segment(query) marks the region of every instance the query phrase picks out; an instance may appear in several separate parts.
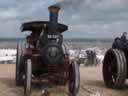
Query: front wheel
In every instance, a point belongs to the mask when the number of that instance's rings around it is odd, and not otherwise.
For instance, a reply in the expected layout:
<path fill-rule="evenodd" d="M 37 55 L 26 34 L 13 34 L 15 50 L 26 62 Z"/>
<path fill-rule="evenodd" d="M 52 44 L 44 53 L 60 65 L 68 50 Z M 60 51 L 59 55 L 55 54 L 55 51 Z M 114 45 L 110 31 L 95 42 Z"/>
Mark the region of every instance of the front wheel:
<path fill-rule="evenodd" d="M 26 62 L 26 68 L 25 66 L 26 71 L 25 69 L 25 75 L 24 88 L 24 95 L 27 96 L 31 96 L 31 88 L 32 74 L 32 63 L 30 59 L 29 58 Z"/>
<path fill-rule="evenodd" d="M 69 96 L 77 96 L 79 92 L 80 82 L 80 77 L 79 66 L 76 62 L 72 62 L 71 66 L 70 64 L 69 75 Z"/>

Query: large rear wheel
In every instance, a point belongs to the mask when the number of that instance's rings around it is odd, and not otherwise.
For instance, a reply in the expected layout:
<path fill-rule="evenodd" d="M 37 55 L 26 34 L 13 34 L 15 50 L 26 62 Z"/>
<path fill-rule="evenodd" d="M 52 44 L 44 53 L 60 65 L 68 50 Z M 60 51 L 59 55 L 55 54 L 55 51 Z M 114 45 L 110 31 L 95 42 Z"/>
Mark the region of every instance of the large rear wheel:
<path fill-rule="evenodd" d="M 104 58 L 103 65 L 103 76 L 105 84 L 107 87 L 117 89 L 123 88 L 127 74 L 127 69 L 126 60 L 125 53 L 124 55 L 123 51 L 116 49 L 109 49 L 106 53 Z"/>
<path fill-rule="evenodd" d="M 80 81 L 80 77 L 79 66 L 76 62 L 72 62 L 71 66 L 70 64 L 69 75 L 69 96 L 77 96 L 79 93 Z"/>

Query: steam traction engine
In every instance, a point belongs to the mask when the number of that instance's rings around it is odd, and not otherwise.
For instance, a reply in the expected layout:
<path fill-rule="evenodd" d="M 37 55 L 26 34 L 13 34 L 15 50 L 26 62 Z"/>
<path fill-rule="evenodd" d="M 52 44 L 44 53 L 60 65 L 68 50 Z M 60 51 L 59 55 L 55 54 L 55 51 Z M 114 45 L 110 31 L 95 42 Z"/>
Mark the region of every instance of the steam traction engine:
<path fill-rule="evenodd" d="M 23 47 L 20 45 L 17 46 L 17 50 L 16 69 L 16 85 L 19 86 L 21 85 L 24 86 L 24 92 L 25 96 L 30 96 L 31 94 L 31 83 L 34 78 L 41 80 L 45 79 L 54 84 L 59 85 L 64 85 L 68 84 L 69 94 L 71 96 L 75 96 L 78 94 L 79 90 L 80 81 L 79 68 L 77 63 L 73 61 L 71 62 L 69 59 L 69 54 L 67 49 L 63 42 L 63 37 L 62 32 L 66 31 L 68 28 L 66 25 L 60 24 L 57 22 L 59 8 L 55 6 L 51 6 L 50 8 L 49 6 L 50 16 L 50 21 L 37 21 L 25 23 L 22 26 L 21 30 L 24 31 L 31 31 L 31 33 L 30 35 L 26 37 L 26 42 L 25 47 Z"/>
<path fill-rule="evenodd" d="M 128 56 L 128 41 L 123 35 L 120 39 L 119 37 L 115 38 L 115 39 L 112 45 L 112 48 L 107 51 L 104 58 L 103 65 L 103 75 L 104 81 L 107 87 L 117 89 L 123 88 L 125 83 L 126 78 L 128 78 L 128 58 L 127 60 Z"/>

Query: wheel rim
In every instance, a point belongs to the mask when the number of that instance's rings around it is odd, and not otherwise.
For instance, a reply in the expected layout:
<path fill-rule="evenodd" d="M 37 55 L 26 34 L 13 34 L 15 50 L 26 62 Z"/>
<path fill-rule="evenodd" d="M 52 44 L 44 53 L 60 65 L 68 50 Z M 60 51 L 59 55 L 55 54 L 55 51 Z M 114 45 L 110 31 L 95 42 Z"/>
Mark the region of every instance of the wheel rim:
<path fill-rule="evenodd" d="M 31 96 L 31 81 L 32 77 L 31 79 L 32 73 L 32 63 L 30 59 L 29 58 L 26 62 L 25 78 L 24 87 L 24 92 L 25 96 Z"/>
<path fill-rule="evenodd" d="M 75 79 L 73 78 L 75 78 L 73 73 L 73 69 L 71 69 L 70 75 L 69 88 L 71 93 L 73 93 L 73 92 L 75 88 L 75 83 L 74 85 Z M 72 73 L 72 77 L 71 75 Z"/>
<path fill-rule="evenodd" d="M 20 61 L 21 57 L 21 48 L 19 44 L 17 47 L 16 62 L 16 83 L 18 83 L 21 78 L 20 77 L 20 63 L 21 59 Z"/>
<path fill-rule="evenodd" d="M 73 94 L 71 95 L 75 96 L 79 93 L 80 79 L 79 72 L 79 68 L 78 64 L 74 63 L 75 64 L 71 64 L 70 68 L 69 77 L 69 90 L 70 94 Z"/>
<path fill-rule="evenodd" d="M 17 46 L 17 50 L 16 59 L 16 82 L 18 78 L 17 79 L 18 73 L 17 71 L 19 70 L 17 70 L 18 66 L 17 63 L 18 65 L 18 54 L 19 56 L 18 52 L 18 48 Z"/>

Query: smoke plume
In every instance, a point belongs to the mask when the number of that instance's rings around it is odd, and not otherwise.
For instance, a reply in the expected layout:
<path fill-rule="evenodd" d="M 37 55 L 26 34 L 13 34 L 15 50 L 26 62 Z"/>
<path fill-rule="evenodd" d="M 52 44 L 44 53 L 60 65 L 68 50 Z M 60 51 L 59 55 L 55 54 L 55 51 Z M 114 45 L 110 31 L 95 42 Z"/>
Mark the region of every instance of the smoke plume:
<path fill-rule="evenodd" d="M 66 10 L 64 9 L 74 10 L 78 8 L 79 8 L 83 1 L 84 2 L 86 0 L 60 0 L 60 1 L 53 5 L 51 6 L 56 6 L 60 8 Z"/>

